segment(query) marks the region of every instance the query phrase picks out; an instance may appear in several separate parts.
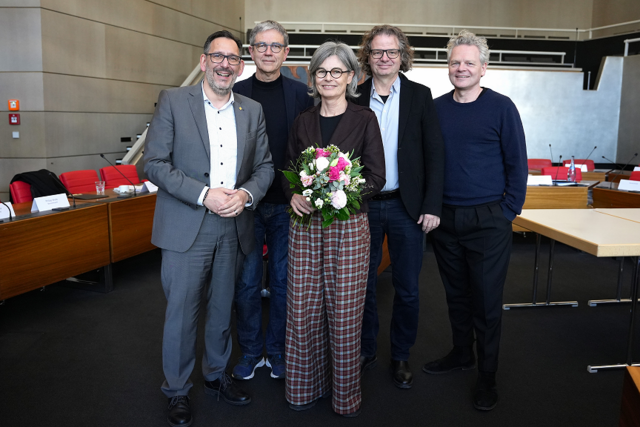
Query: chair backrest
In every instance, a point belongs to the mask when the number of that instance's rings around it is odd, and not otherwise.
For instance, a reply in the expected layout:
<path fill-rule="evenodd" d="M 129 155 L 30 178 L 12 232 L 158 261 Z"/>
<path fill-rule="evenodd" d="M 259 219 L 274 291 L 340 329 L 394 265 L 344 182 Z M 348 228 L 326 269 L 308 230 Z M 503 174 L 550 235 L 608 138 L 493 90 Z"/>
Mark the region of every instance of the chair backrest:
<path fill-rule="evenodd" d="M 135 165 L 118 165 L 116 166 L 110 166 L 100 169 L 100 174 L 105 182 L 105 188 L 109 189 L 111 188 L 115 188 L 121 185 L 131 185 L 122 175 L 123 174 L 134 184 L 139 184 L 140 182 Z M 116 167 L 122 174 L 115 169 Z"/>
<path fill-rule="evenodd" d="M 632 180 L 636 181 L 640 181 L 640 171 L 633 171 L 629 179 Z"/>
<path fill-rule="evenodd" d="M 62 173 L 59 177 L 69 192 L 73 193 L 94 192 L 96 191 L 95 182 L 99 180 L 97 172 L 94 170 L 80 170 L 76 171 L 73 171 Z"/>
<path fill-rule="evenodd" d="M 566 180 L 568 175 L 569 167 L 544 167 L 541 171 L 541 175 L 551 175 L 553 180 Z M 576 181 L 582 181 L 582 174 L 580 169 L 576 169 Z"/>
<path fill-rule="evenodd" d="M 593 160 L 585 159 L 574 159 L 575 164 L 585 164 L 587 167 L 587 171 L 593 171 L 595 168 L 595 164 Z M 563 162 L 563 166 L 568 167 L 570 164 L 571 160 L 564 160 Z"/>
<path fill-rule="evenodd" d="M 33 198 L 31 191 L 31 185 L 22 181 L 15 181 L 10 184 L 10 191 L 12 203 L 19 203 L 32 202 Z"/>
<path fill-rule="evenodd" d="M 544 167 L 550 167 L 553 165 L 552 164 L 551 160 L 547 159 L 528 159 L 528 169 L 539 170 L 543 168 Z"/>

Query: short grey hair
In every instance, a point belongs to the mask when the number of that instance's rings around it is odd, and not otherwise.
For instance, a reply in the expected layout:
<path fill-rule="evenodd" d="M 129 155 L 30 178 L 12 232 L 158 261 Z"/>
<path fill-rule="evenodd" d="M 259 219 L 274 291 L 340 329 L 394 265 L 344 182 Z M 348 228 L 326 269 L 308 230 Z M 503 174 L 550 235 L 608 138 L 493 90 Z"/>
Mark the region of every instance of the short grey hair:
<path fill-rule="evenodd" d="M 450 39 L 447 45 L 447 51 L 449 58 L 453 49 L 453 48 L 462 45 L 476 46 L 479 51 L 481 64 L 488 64 L 490 53 L 486 37 L 477 36 L 473 33 L 463 29 L 458 35 L 451 38 Z"/>
<path fill-rule="evenodd" d="M 289 46 L 289 36 L 287 32 L 283 26 L 279 23 L 275 21 L 271 20 L 267 20 L 259 23 L 251 30 L 249 44 L 252 45 L 255 43 L 255 39 L 258 34 L 270 30 L 275 30 L 279 32 L 283 36 L 284 42 L 284 46 Z"/>
<path fill-rule="evenodd" d="M 356 98 L 360 96 L 357 92 L 357 88 L 360 71 L 360 67 L 355 54 L 349 46 L 341 42 L 328 41 L 319 46 L 314 53 L 310 61 L 309 68 L 309 73 L 311 77 L 311 83 L 310 96 L 316 98 L 320 97 L 317 89 L 315 72 L 319 69 L 323 62 L 328 58 L 335 55 L 343 64 L 349 72 L 354 70 L 354 75 L 352 81 L 347 87 L 346 96 L 352 98 Z"/>

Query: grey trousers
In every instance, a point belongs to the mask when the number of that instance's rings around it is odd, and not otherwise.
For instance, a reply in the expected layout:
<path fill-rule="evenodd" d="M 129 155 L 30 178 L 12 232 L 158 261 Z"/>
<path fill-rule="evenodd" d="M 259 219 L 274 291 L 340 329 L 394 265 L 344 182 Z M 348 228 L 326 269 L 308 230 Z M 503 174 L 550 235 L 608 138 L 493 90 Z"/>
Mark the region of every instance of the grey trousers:
<path fill-rule="evenodd" d="M 230 329 L 232 304 L 234 295 L 234 286 L 241 269 L 244 257 L 241 252 L 234 218 L 222 218 L 217 215 L 207 214 L 194 244 L 185 252 L 181 253 L 162 249 L 162 284 L 167 301 L 162 348 L 163 366 L 165 380 L 161 388 L 166 396 L 187 395 L 193 385 L 189 377 L 194 368 L 196 356 L 196 341 L 199 310 L 203 299 L 206 307 L 206 317 L 204 329 L 204 353 L 202 367 L 205 380 L 210 381 L 218 379 L 226 368 L 231 351 Z"/>

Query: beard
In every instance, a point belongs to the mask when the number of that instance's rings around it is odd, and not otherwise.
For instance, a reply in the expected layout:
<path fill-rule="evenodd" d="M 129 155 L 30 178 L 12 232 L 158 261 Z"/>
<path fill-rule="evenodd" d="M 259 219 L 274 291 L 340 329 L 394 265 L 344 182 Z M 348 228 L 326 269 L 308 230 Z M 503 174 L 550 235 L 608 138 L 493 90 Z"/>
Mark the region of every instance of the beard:
<path fill-rule="evenodd" d="M 221 67 L 211 68 L 207 65 L 206 73 L 205 73 L 207 81 L 209 85 L 215 94 L 219 96 L 224 96 L 230 93 L 238 75 L 230 68 Z M 228 86 L 224 86 L 217 83 L 214 78 L 214 72 L 222 72 L 229 73 L 233 76 Z"/>

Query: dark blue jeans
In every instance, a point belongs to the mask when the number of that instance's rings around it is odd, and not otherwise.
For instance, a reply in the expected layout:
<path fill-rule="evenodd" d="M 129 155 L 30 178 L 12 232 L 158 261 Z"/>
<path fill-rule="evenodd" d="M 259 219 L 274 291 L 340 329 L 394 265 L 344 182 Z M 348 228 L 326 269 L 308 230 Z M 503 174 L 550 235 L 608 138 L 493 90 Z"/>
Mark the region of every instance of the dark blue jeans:
<path fill-rule="evenodd" d="M 266 332 L 266 345 L 267 355 L 284 354 L 286 318 L 287 262 L 289 222 L 289 215 L 286 211 L 287 205 L 281 204 L 260 203 L 255 212 L 255 249 L 246 257 L 241 275 L 236 285 L 235 299 L 237 314 L 237 333 L 239 345 L 243 354 L 255 357 L 261 356 L 263 352 L 262 307 L 261 295 L 263 271 L 262 249 L 265 236 L 268 249 L 268 265 L 270 281 L 270 302 L 269 321 Z"/>
<path fill-rule="evenodd" d="M 371 253 L 362 334 L 362 356 L 371 357 L 377 353 L 377 336 L 379 329 L 376 295 L 377 279 L 377 269 L 382 259 L 382 246 L 386 234 L 388 241 L 388 247 L 392 269 L 392 281 L 395 292 L 390 330 L 391 346 L 391 358 L 395 360 L 408 361 L 410 349 L 415 343 L 417 333 L 419 312 L 419 274 L 422 266 L 424 234 L 420 225 L 410 217 L 400 198 L 383 201 L 369 201 L 369 222 L 371 233 Z"/>

